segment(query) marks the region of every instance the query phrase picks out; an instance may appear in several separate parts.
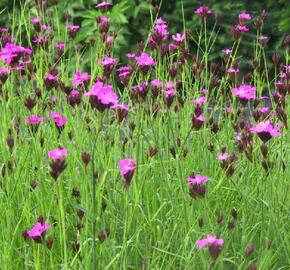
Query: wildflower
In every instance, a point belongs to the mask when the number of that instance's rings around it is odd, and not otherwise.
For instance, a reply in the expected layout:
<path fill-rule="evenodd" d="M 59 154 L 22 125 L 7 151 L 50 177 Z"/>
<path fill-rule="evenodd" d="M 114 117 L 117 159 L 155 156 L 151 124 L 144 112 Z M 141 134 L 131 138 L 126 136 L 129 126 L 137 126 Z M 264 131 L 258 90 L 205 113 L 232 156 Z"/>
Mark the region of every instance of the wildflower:
<path fill-rule="evenodd" d="M 243 25 L 236 25 L 236 29 L 241 32 L 248 32 L 249 30 L 249 28 L 247 26 Z"/>
<path fill-rule="evenodd" d="M 41 117 L 35 116 L 37 115 L 33 115 L 31 116 L 30 116 L 26 118 L 26 122 L 27 124 L 36 125 L 41 123 L 41 121 L 42 123 L 44 119 Z"/>
<path fill-rule="evenodd" d="M 147 96 L 149 83 L 147 82 L 141 82 L 139 85 L 135 85 L 131 87 L 132 91 L 130 98 L 137 101 L 143 101 L 146 97 Z"/>
<path fill-rule="evenodd" d="M 190 177 L 187 178 L 187 181 L 190 186 L 189 193 L 190 196 L 195 199 L 196 198 L 201 197 L 203 198 L 208 187 L 203 184 L 208 181 L 208 178 L 204 176 L 196 174 L 193 173 Z"/>
<path fill-rule="evenodd" d="M 35 30 L 35 31 L 40 32 L 41 30 L 41 24 L 42 18 L 38 17 L 35 17 L 31 19 L 31 21 Z"/>
<path fill-rule="evenodd" d="M 109 24 L 111 20 L 110 18 L 106 17 L 100 17 L 96 18 L 96 20 L 99 25 L 99 29 L 100 33 L 107 33 L 109 29 L 110 24 L 109 26 Z"/>
<path fill-rule="evenodd" d="M 33 227 L 29 230 L 24 233 L 24 237 L 28 237 L 33 239 L 36 243 L 41 243 L 43 238 L 44 238 L 45 233 L 51 226 L 47 221 L 43 222 L 37 221 Z"/>
<path fill-rule="evenodd" d="M 59 132 L 61 132 L 66 124 L 67 124 L 67 118 L 65 117 L 59 116 L 61 117 L 56 117 L 53 119 L 56 126 Z"/>
<path fill-rule="evenodd" d="M 88 85 L 90 80 L 90 76 L 89 73 L 85 72 L 81 73 L 83 72 L 78 71 L 74 74 L 74 78 L 72 80 L 72 84 L 75 85 L 83 85 L 87 86 Z"/>
<path fill-rule="evenodd" d="M 231 176 L 234 173 L 235 169 L 234 165 L 237 159 L 236 155 L 234 154 L 230 154 L 226 152 L 221 152 L 223 153 L 218 153 L 217 157 L 215 158 L 220 161 L 221 161 L 221 167 L 225 172 L 227 176 Z"/>
<path fill-rule="evenodd" d="M 154 30 L 152 34 L 149 38 L 148 43 L 150 47 L 154 49 L 155 48 L 158 46 L 161 46 L 162 42 L 166 40 L 168 37 L 169 33 L 167 23 L 162 18 L 158 18 L 155 23 L 154 26 Z"/>
<path fill-rule="evenodd" d="M 250 128 L 250 132 L 252 133 L 256 133 L 259 137 L 264 143 L 271 139 L 272 138 L 277 136 L 281 136 L 280 127 L 279 125 L 274 126 L 268 119 L 267 121 L 263 121 L 254 126 Z"/>
<path fill-rule="evenodd" d="M 21 46 L 12 44 L 10 43 L 6 43 L 4 47 L 1 49 L 0 54 L 0 61 L 6 60 L 5 61 L 7 65 L 12 65 L 14 66 L 17 65 L 19 60 L 24 57 L 30 57 L 32 53 L 32 50 Z"/>
<path fill-rule="evenodd" d="M 265 36 L 260 36 L 258 39 L 259 43 L 263 46 L 265 46 L 269 40 L 269 37 Z"/>
<path fill-rule="evenodd" d="M 201 115 L 196 115 L 196 114 L 192 116 L 192 125 L 193 129 L 198 130 L 202 127 L 205 122 L 205 120 L 204 116 L 200 114 Z"/>
<path fill-rule="evenodd" d="M 155 97 L 156 98 L 160 92 L 163 86 L 163 83 L 159 80 L 155 79 L 151 81 L 150 84 L 152 89 L 152 93 L 153 97 Z"/>
<path fill-rule="evenodd" d="M 182 45 L 182 42 L 183 44 L 186 38 L 185 34 L 175 33 L 177 34 L 172 35 L 172 39 L 175 41 L 178 46 Z"/>
<path fill-rule="evenodd" d="M 196 9 L 194 13 L 197 14 L 199 14 L 202 21 L 207 18 L 207 16 L 212 14 L 213 13 L 211 9 L 210 10 L 209 6 L 200 6 L 200 7 Z"/>
<path fill-rule="evenodd" d="M 196 241 L 196 245 L 198 249 L 202 249 L 208 246 L 208 249 L 211 256 L 213 260 L 216 260 L 220 253 L 224 244 L 224 240 L 222 238 L 218 238 L 214 235 L 210 235 L 210 233 L 207 237 L 201 240 Z"/>
<path fill-rule="evenodd" d="M 62 56 L 63 52 L 64 54 L 65 43 L 61 42 L 59 42 L 55 44 L 55 47 L 57 51 L 57 55 L 58 57 Z"/>
<path fill-rule="evenodd" d="M 51 172 L 50 170 L 50 174 L 56 181 L 59 176 L 65 169 L 67 167 L 66 163 L 65 158 L 68 154 L 67 149 L 63 148 L 59 148 L 51 150 L 48 153 L 48 157 L 52 159 L 51 163 L 50 161 Z"/>
<path fill-rule="evenodd" d="M 256 87 L 249 85 L 242 84 L 237 87 L 232 89 L 232 91 L 233 95 L 237 96 L 239 100 L 240 100 L 242 104 L 246 104 L 248 100 L 255 99 L 256 97 Z"/>
<path fill-rule="evenodd" d="M 99 65 L 100 63 L 103 67 L 104 71 L 104 75 L 107 77 L 109 77 L 114 68 L 115 65 L 117 61 L 117 58 L 112 58 L 108 56 L 105 56 L 103 60 L 99 61 Z"/>
<path fill-rule="evenodd" d="M 3 67 L 5 68 L 1 67 L 3 68 L 0 68 L 0 80 L 2 84 L 4 84 L 8 78 L 9 70 L 10 69 Z"/>
<path fill-rule="evenodd" d="M 129 110 L 129 105 L 123 104 L 116 104 L 110 107 L 110 108 L 116 111 L 117 117 L 117 119 L 119 123 L 123 121 L 122 120 L 126 118 L 128 114 Z"/>
<path fill-rule="evenodd" d="M 225 55 L 231 55 L 232 51 L 232 49 L 228 48 L 221 50 L 223 51 Z"/>
<path fill-rule="evenodd" d="M 96 4 L 95 8 L 101 11 L 107 11 L 108 9 L 112 7 L 112 3 L 105 1 L 103 1 L 101 2 L 97 4 Z"/>
<path fill-rule="evenodd" d="M 132 72 L 131 67 L 127 66 L 122 66 L 124 67 L 121 67 L 117 69 L 118 73 L 118 77 L 119 77 L 123 85 L 127 85 L 130 79 L 130 77 Z"/>
<path fill-rule="evenodd" d="M 80 104 L 81 102 L 81 94 L 80 92 L 76 90 L 72 90 L 69 94 L 68 96 L 68 100 L 71 106 L 75 106 Z"/>
<path fill-rule="evenodd" d="M 44 83 L 47 89 L 47 90 L 51 90 L 53 88 L 58 86 L 58 80 L 57 75 L 56 75 L 49 73 L 44 79 Z"/>
<path fill-rule="evenodd" d="M 111 85 L 107 86 L 104 86 L 103 82 L 99 81 L 97 81 L 92 88 L 88 92 L 83 95 L 85 96 L 89 96 L 90 98 L 90 103 L 92 107 L 97 109 L 101 112 L 102 112 L 107 108 L 109 108 L 114 105 L 118 104 L 119 99 L 118 95 L 114 92 Z"/>
<path fill-rule="evenodd" d="M 166 89 L 165 92 L 165 100 L 168 108 L 172 105 L 174 98 L 177 92 L 176 90 L 172 88 L 173 89 Z"/>
<path fill-rule="evenodd" d="M 157 63 L 151 56 L 146 53 L 141 53 L 141 55 L 135 57 L 135 59 L 141 70 L 145 75 L 148 72 L 149 68 L 156 65 Z"/>
<path fill-rule="evenodd" d="M 136 170 L 137 166 L 136 162 L 134 159 L 130 158 L 128 158 L 121 160 L 118 164 L 118 168 L 120 169 L 121 173 L 121 174 L 124 178 L 124 185 L 127 189 L 128 188 L 130 184 L 135 170 Z"/>
<path fill-rule="evenodd" d="M 64 158 L 67 157 L 68 154 L 67 149 L 63 148 L 55 148 L 57 149 L 50 150 L 48 153 L 48 157 L 54 160 L 59 160 Z"/>
<path fill-rule="evenodd" d="M 68 27 L 67 25 L 67 30 L 68 28 L 69 35 L 72 39 L 75 38 L 76 35 L 80 28 L 80 26 L 76 25 L 69 25 Z"/>
<path fill-rule="evenodd" d="M 239 16 L 238 15 L 240 25 L 244 25 L 253 18 L 252 17 L 249 13 L 240 13 Z"/>

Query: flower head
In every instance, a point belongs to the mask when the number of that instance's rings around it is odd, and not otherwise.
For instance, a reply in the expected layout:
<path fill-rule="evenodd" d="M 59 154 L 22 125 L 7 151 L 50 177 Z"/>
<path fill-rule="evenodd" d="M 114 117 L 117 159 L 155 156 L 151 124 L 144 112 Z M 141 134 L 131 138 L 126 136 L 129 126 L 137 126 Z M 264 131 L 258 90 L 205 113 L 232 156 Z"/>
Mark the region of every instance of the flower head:
<path fill-rule="evenodd" d="M 126 188 L 128 188 L 132 179 L 135 169 L 136 171 L 137 165 L 137 164 L 135 160 L 131 158 L 127 158 L 122 160 L 118 163 L 118 167 L 120 170 L 121 174 L 124 178 L 125 179 L 124 183 Z"/>
<path fill-rule="evenodd" d="M 52 226 L 46 221 L 44 222 L 37 221 L 33 227 L 30 230 L 26 231 L 25 232 L 25 236 L 24 234 L 25 239 L 28 237 L 32 239 L 37 243 L 41 243 L 46 231 Z"/>
<path fill-rule="evenodd" d="M 34 115 L 30 116 L 26 118 L 26 123 L 29 124 L 33 125 L 37 125 L 43 122 L 44 119 L 41 117 Z"/>
<path fill-rule="evenodd" d="M 210 6 L 200 6 L 200 7 L 196 9 L 194 13 L 200 15 L 200 16 L 202 20 L 206 19 L 207 16 L 211 14 L 212 14 L 212 10 L 208 7 Z"/>
<path fill-rule="evenodd" d="M 90 77 L 89 73 L 85 72 L 81 73 L 83 72 L 78 71 L 74 74 L 74 78 L 72 80 L 72 84 L 75 85 L 83 85 L 83 84 L 87 85 L 89 83 L 90 79 Z"/>
<path fill-rule="evenodd" d="M 208 181 L 208 178 L 204 176 L 196 174 L 192 174 L 191 176 L 187 178 L 188 184 L 191 185 L 199 185 L 204 183 Z"/>
<path fill-rule="evenodd" d="M 266 142 L 272 138 L 272 137 L 281 136 L 280 126 L 278 125 L 275 126 L 268 120 L 264 121 L 263 121 L 254 126 L 250 128 L 250 132 L 258 134 L 258 135 L 263 142 Z"/>
<path fill-rule="evenodd" d="M 95 8 L 96 6 L 96 9 L 103 11 L 105 11 L 112 7 L 112 3 L 105 1 L 103 1 L 101 2 L 97 4 L 96 4 Z"/>
<path fill-rule="evenodd" d="M 157 64 L 155 60 L 149 55 L 146 53 L 141 53 L 141 55 L 135 57 L 137 63 L 141 68 L 145 68 L 147 69 L 152 66 L 155 66 Z"/>
<path fill-rule="evenodd" d="M 50 150 L 48 153 L 48 157 L 54 160 L 59 160 L 64 158 L 67 157 L 68 154 L 67 149 L 63 148 L 55 148 L 57 149 Z"/>
<path fill-rule="evenodd" d="M 232 91 L 233 95 L 237 96 L 241 102 L 245 102 L 249 100 L 257 98 L 256 97 L 256 87 L 249 85 L 242 84 L 237 87 L 232 89 Z"/>

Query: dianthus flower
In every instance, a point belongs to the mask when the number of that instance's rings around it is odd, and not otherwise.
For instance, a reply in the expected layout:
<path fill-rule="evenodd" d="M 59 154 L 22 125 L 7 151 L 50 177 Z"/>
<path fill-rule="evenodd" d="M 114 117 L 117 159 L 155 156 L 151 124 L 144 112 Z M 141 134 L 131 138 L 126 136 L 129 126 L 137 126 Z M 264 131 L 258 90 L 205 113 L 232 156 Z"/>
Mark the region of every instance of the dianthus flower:
<path fill-rule="evenodd" d="M 137 167 L 137 164 L 135 160 L 131 158 L 127 158 L 122 160 L 118 163 L 118 169 L 119 167 L 122 177 L 123 175 L 124 180 L 124 184 L 126 188 L 128 188 L 130 184 L 134 173 Z"/>
<path fill-rule="evenodd" d="M 216 260 L 220 253 L 224 244 L 224 239 L 220 238 L 218 238 L 214 235 L 210 235 L 210 233 L 207 237 L 201 240 L 196 241 L 196 245 L 198 249 L 202 249 L 206 247 L 208 247 L 209 252 L 213 260 Z"/>
<path fill-rule="evenodd" d="M 280 126 L 278 125 L 275 126 L 268 120 L 264 121 L 263 121 L 254 126 L 250 128 L 250 132 L 252 133 L 256 133 L 259 137 L 264 143 L 271 139 L 272 138 L 277 136 L 281 136 Z"/>

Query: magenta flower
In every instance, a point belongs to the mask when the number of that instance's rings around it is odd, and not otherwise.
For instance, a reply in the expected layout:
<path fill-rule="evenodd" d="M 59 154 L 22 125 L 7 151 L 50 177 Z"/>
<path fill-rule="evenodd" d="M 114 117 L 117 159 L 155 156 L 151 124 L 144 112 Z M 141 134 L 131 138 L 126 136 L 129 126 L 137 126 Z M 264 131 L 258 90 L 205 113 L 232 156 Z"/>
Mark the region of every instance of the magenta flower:
<path fill-rule="evenodd" d="M 198 130 L 202 127 L 205 122 L 205 120 L 204 116 L 200 114 L 198 115 L 194 114 L 196 115 L 193 115 L 191 121 L 192 119 L 192 128 L 196 130 Z"/>
<path fill-rule="evenodd" d="M 69 34 L 69 35 L 71 38 L 75 38 L 75 37 L 80 28 L 80 26 L 76 25 L 71 25 L 67 26 L 67 27 Z"/>
<path fill-rule="evenodd" d="M 228 73 L 238 73 L 240 70 L 237 68 L 230 68 L 225 71 Z"/>
<path fill-rule="evenodd" d="M 32 239 L 36 242 L 40 244 L 44 236 L 46 231 L 50 228 L 51 228 L 51 225 L 46 221 L 43 225 L 41 222 L 37 221 L 33 227 L 29 230 L 25 232 L 25 237 L 33 238 Z"/>
<path fill-rule="evenodd" d="M 218 153 L 217 157 L 216 158 L 217 160 L 222 161 L 227 159 L 230 158 L 231 155 L 229 153 L 225 152 L 223 153 Z"/>
<path fill-rule="evenodd" d="M 196 174 L 192 174 L 191 176 L 187 178 L 188 184 L 191 185 L 199 185 L 204 183 L 208 181 L 208 178 L 204 176 Z"/>
<path fill-rule="evenodd" d="M 127 85 L 129 81 L 131 76 L 132 70 L 130 66 L 123 66 L 117 69 L 118 73 L 118 76 L 123 85 Z"/>
<path fill-rule="evenodd" d="M 110 107 L 110 108 L 116 111 L 117 115 L 117 119 L 119 123 L 124 119 L 126 118 L 129 112 L 129 105 L 125 104 L 117 104 Z"/>
<path fill-rule="evenodd" d="M 117 61 L 117 58 L 112 58 L 108 56 L 105 56 L 103 60 L 99 61 L 99 65 L 100 64 L 103 66 L 104 74 L 106 77 L 109 77 L 114 68 L 115 65 Z"/>
<path fill-rule="evenodd" d="M 0 61 L 6 60 L 5 61 L 7 65 L 16 65 L 21 58 L 22 57 L 27 57 L 31 56 L 32 52 L 32 50 L 21 46 L 12 44 L 10 43 L 6 43 L 5 47 L 2 48 L 0 52 Z"/>
<path fill-rule="evenodd" d="M 202 96 L 196 99 L 191 99 L 191 101 L 189 102 L 196 104 L 194 105 L 199 105 L 199 106 L 203 104 L 207 101 L 207 98 L 204 96 Z"/>
<path fill-rule="evenodd" d="M 237 96 L 240 101 L 244 104 L 246 104 L 248 100 L 255 99 L 256 97 L 256 87 L 249 85 L 242 84 L 237 87 L 232 89 L 232 91 L 233 95 Z"/>
<path fill-rule="evenodd" d="M 187 178 L 187 181 L 190 186 L 189 191 L 189 195 L 194 199 L 200 198 L 204 198 L 207 188 L 207 186 L 203 184 L 208 181 L 208 178 L 204 176 L 193 173 L 190 177 Z"/>
<path fill-rule="evenodd" d="M 225 55 L 230 55 L 232 53 L 232 49 L 227 48 L 222 50 L 223 51 Z"/>
<path fill-rule="evenodd" d="M 157 63 L 151 56 L 146 53 L 141 53 L 141 55 L 135 57 L 135 59 L 137 63 L 140 67 L 142 72 L 145 73 L 147 73 L 150 67 L 155 66 Z"/>
<path fill-rule="evenodd" d="M 118 163 L 118 168 L 120 169 L 121 173 L 121 174 L 124 178 L 124 184 L 126 188 L 128 188 L 130 184 L 135 170 L 136 170 L 137 166 L 137 164 L 135 160 L 131 158 L 127 158 L 122 160 Z"/>
<path fill-rule="evenodd" d="M 267 121 L 263 121 L 254 126 L 250 128 L 250 132 L 252 133 L 256 133 L 264 143 L 271 139 L 272 137 L 281 136 L 280 126 L 278 125 L 274 126 L 268 119 Z"/>
<path fill-rule="evenodd" d="M 242 26 L 243 25 L 252 19 L 252 16 L 248 13 L 240 13 L 238 17 L 239 18 L 239 22 Z"/>
<path fill-rule="evenodd" d="M 162 18 L 158 18 L 155 22 L 154 26 L 154 30 L 152 34 L 149 38 L 148 41 L 149 46 L 153 49 L 158 48 L 156 47 L 161 46 L 162 42 L 166 40 L 168 37 L 169 33 L 167 23 Z"/>
<path fill-rule="evenodd" d="M 83 72 L 78 71 L 74 74 L 74 78 L 72 80 L 72 84 L 75 85 L 88 85 L 89 81 L 90 81 L 90 77 L 89 73 L 85 72 L 81 73 Z"/>
<path fill-rule="evenodd" d="M 54 118 L 52 119 L 59 117 L 61 117 L 61 113 L 59 112 L 51 112 L 49 115 L 49 117 Z"/>
<path fill-rule="evenodd" d="M 238 25 L 235 26 L 238 31 L 243 32 L 248 32 L 249 30 L 249 28 L 247 26 L 238 24 Z"/>
<path fill-rule="evenodd" d="M 58 128 L 63 127 L 67 124 L 67 118 L 65 117 L 54 117 L 54 121 L 56 125 Z"/>
<path fill-rule="evenodd" d="M 200 7 L 196 9 L 194 13 L 200 15 L 200 16 L 202 20 L 206 19 L 208 15 L 212 14 L 212 10 L 208 7 L 210 6 L 200 6 Z"/>
<path fill-rule="evenodd" d="M 43 122 L 44 119 L 41 117 L 34 115 L 30 116 L 26 118 L 26 123 L 32 125 L 37 125 Z"/>
<path fill-rule="evenodd" d="M 54 179 L 56 181 L 60 175 L 65 169 L 67 166 L 65 159 L 65 156 L 66 158 L 68 154 L 67 149 L 63 148 L 55 148 L 57 149 L 50 150 L 48 153 L 48 157 L 52 159 L 52 160 L 49 165 L 50 165 L 51 171 L 50 169 L 50 174 Z"/>
<path fill-rule="evenodd" d="M 215 245 L 216 246 L 223 246 L 224 244 L 224 240 L 220 238 L 218 238 L 214 235 L 207 235 L 207 237 L 205 239 L 199 240 L 196 242 L 196 245 L 198 249 L 202 249 L 206 247 L 207 246 Z"/>
<path fill-rule="evenodd" d="M 105 1 L 103 1 L 101 2 L 97 4 L 96 3 L 96 7 L 95 5 L 96 9 L 103 11 L 107 11 L 108 9 L 112 7 L 112 3 Z"/>
<path fill-rule="evenodd" d="M 177 34 L 172 35 L 172 39 L 179 45 L 180 45 L 184 42 L 186 38 L 185 34 L 175 33 Z"/>
<path fill-rule="evenodd" d="M 76 90 L 73 90 L 69 93 L 68 98 L 69 102 L 71 106 L 75 106 L 80 104 L 81 102 L 81 94 L 80 92 Z"/>
<path fill-rule="evenodd" d="M 58 86 L 58 79 L 57 75 L 52 74 L 48 74 L 44 79 L 44 83 L 47 89 L 47 90 L 51 90 L 53 88 Z"/>
<path fill-rule="evenodd" d="M 41 17 L 35 17 L 31 19 L 31 22 L 34 23 L 39 23 L 43 20 L 42 19 Z"/>
<path fill-rule="evenodd" d="M 197 248 L 199 249 L 203 249 L 208 246 L 209 252 L 213 260 L 216 260 L 220 253 L 224 244 L 224 239 L 220 238 L 218 238 L 214 235 L 207 235 L 207 237 L 201 240 L 198 240 L 196 243 Z"/>
<path fill-rule="evenodd" d="M 57 149 L 50 150 L 48 153 L 48 157 L 54 160 L 59 160 L 64 158 L 67 157 L 68 153 L 67 149 L 63 148 L 55 148 Z"/>
<path fill-rule="evenodd" d="M 84 94 L 85 97 L 88 96 L 90 97 L 90 103 L 92 107 L 98 109 L 102 113 L 105 109 L 110 107 L 119 103 L 119 99 L 118 95 L 114 92 L 111 85 L 107 86 L 104 86 L 103 82 L 99 81 L 97 81 L 92 88 L 88 92 Z"/>
<path fill-rule="evenodd" d="M 107 33 L 109 29 L 110 24 L 109 26 L 109 24 L 111 20 L 110 18 L 106 17 L 98 17 L 96 20 L 99 25 L 99 29 L 100 33 Z"/>

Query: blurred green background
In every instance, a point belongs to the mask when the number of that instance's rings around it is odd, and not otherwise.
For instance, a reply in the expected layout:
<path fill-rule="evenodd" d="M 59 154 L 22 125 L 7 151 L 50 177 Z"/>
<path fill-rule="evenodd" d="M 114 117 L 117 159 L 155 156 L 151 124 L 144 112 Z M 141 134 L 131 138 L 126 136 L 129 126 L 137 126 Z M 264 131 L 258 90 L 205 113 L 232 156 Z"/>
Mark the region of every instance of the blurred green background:
<path fill-rule="evenodd" d="M 154 7 L 160 6 L 159 16 L 163 17 L 169 24 L 170 33 L 183 32 L 184 28 L 193 32 L 198 31 L 199 17 L 194 14 L 195 9 L 201 5 L 210 5 L 211 9 L 217 14 L 221 14 L 220 23 L 216 29 L 219 33 L 216 46 L 216 54 L 221 48 L 230 47 L 232 43 L 229 33 L 229 25 L 238 23 L 237 17 L 240 12 L 249 12 L 253 15 L 254 19 L 249 25 L 252 30 L 243 37 L 242 49 L 247 53 L 248 46 L 252 46 L 252 41 L 256 34 L 254 23 L 263 9 L 269 14 L 264 26 L 263 35 L 270 37 L 268 46 L 270 54 L 277 50 L 279 51 L 283 40 L 289 32 L 290 26 L 290 7 L 289 0 L 270 0 L 258 1 L 248 0 L 232 1 L 226 0 L 216 1 L 210 0 L 206 1 L 186 0 L 165 0 L 161 1 L 147 0 L 116 0 L 111 1 L 114 5 L 110 15 L 112 19 L 112 25 L 111 30 L 119 34 L 115 45 L 117 53 L 122 55 L 126 52 L 134 49 L 137 43 L 146 39 L 151 26 L 151 22 L 150 9 L 154 14 Z M 46 15 L 49 10 L 53 10 L 57 5 L 60 17 L 67 12 L 71 17 L 71 22 L 82 25 L 82 29 L 78 36 L 78 41 L 83 42 L 87 41 L 89 37 L 94 38 L 97 34 L 97 27 L 95 18 L 101 14 L 94 9 L 94 5 L 101 1 L 86 0 L 0 0 L 0 24 L 8 26 L 12 15 L 18 9 L 25 4 L 27 7 L 35 5 L 36 2 L 42 2 Z M 212 15 L 208 24 L 209 31 L 211 29 L 215 21 Z M 185 21 L 185 25 L 183 25 L 183 14 Z M 215 58 L 215 53 L 213 53 L 211 58 Z M 32 13 L 35 13 L 35 9 L 32 9 Z"/>

